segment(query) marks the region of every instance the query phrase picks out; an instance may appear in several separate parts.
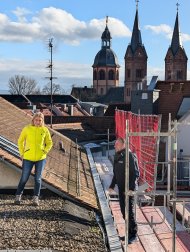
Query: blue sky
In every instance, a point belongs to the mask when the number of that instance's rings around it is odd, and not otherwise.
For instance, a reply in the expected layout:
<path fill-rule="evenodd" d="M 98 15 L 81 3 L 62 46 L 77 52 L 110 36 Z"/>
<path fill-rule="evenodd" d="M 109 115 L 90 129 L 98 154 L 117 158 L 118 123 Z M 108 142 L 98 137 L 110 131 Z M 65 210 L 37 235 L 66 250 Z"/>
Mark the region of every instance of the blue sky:
<path fill-rule="evenodd" d="M 24 75 L 37 81 L 39 87 L 43 87 L 48 81 L 45 77 L 50 76 L 46 67 L 50 58 L 50 54 L 48 50 L 48 39 L 53 37 L 53 60 L 54 66 L 53 75 L 58 78 L 53 81 L 61 86 L 68 94 L 72 85 L 79 86 L 92 86 L 92 65 L 96 54 L 101 48 L 101 35 L 105 28 L 105 17 L 109 15 L 108 27 L 112 36 L 112 49 L 117 55 L 120 66 L 120 85 L 123 86 L 124 72 L 124 57 L 127 46 L 130 42 L 136 8 L 136 0 L 97 0 L 95 1 L 85 0 L 0 0 L 0 90 L 8 89 L 8 82 L 9 78 L 17 74 Z M 148 73 L 147 78 L 150 79 L 152 75 L 158 75 L 160 80 L 164 80 L 164 59 L 170 43 L 176 16 L 176 3 L 180 3 L 179 10 L 179 21 L 182 40 L 188 58 L 190 54 L 190 29 L 189 22 L 190 0 L 179 1 L 171 0 L 140 0 L 138 5 L 139 13 L 139 17 L 142 39 L 148 55 Z M 188 62 L 188 79 L 190 79 L 190 66 Z"/>

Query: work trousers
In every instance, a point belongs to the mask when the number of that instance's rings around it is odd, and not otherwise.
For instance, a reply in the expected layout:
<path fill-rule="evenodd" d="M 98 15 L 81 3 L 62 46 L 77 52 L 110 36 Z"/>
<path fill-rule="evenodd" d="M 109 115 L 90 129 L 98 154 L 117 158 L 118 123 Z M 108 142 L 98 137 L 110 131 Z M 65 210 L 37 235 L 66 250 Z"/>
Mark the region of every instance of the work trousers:
<path fill-rule="evenodd" d="M 129 196 L 129 221 L 128 225 L 129 229 L 128 227 L 129 233 L 129 239 L 137 234 L 137 224 L 135 219 L 135 215 L 134 210 L 135 212 L 134 205 L 134 196 Z M 122 214 L 124 219 L 125 219 L 125 196 L 124 192 L 119 192 L 119 200 L 121 211 Z"/>

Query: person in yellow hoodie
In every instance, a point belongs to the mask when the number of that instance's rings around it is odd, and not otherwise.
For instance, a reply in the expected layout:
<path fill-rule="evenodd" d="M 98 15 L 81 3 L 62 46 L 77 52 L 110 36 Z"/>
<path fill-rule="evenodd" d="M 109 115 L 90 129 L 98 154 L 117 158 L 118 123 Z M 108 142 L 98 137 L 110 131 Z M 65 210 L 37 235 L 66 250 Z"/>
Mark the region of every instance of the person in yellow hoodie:
<path fill-rule="evenodd" d="M 16 194 L 15 204 L 21 204 L 21 198 L 25 185 L 27 182 L 31 173 L 33 166 L 35 166 L 35 180 L 34 191 L 33 204 L 38 207 L 39 203 L 39 198 L 40 194 L 41 184 L 42 173 L 45 166 L 47 153 L 49 152 L 52 146 L 52 141 L 50 133 L 47 127 L 44 126 L 44 115 L 40 112 L 34 113 L 34 115 L 30 124 L 24 127 L 19 137 L 18 142 L 18 146 L 20 155 L 22 159 L 22 173 L 19 184 L 17 189 Z"/>

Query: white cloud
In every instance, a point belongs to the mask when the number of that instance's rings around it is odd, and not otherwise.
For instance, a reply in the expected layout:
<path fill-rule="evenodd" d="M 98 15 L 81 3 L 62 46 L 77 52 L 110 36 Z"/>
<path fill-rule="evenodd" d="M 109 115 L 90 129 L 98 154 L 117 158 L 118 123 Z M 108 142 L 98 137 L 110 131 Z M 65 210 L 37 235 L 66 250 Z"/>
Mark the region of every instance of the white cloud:
<path fill-rule="evenodd" d="M 161 34 L 165 36 L 166 38 L 171 40 L 173 32 L 173 29 L 169 26 L 165 24 L 161 24 L 157 26 L 150 25 L 146 25 L 145 28 L 147 30 L 149 30 L 158 35 Z"/>
<path fill-rule="evenodd" d="M 148 68 L 148 69 L 147 83 L 149 83 L 153 75 L 154 76 L 158 76 L 159 80 L 164 80 L 165 76 L 165 72 L 164 67 L 154 67 L 149 65 Z"/>
<path fill-rule="evenodd" d="M 186 34 L 182 33 L 181 36 L 183 42 L 190 41 L 190 35 L 188 34 Z"/>
<path fill-rule="evenodd" d="M 173 32 L 173 28 L 165 24 L 161 24 L 157 26 L 149 25 L 147 25 L 146 24 L 145 29 L 150 30 L 154 33 L 157 34 L 161 34 L 165 36 L 166 38 L 171 40 Z M 181 38 L 183 42 L 188 41 L 190 41 L 190 36 L 189 34 L 181 33 Z"/>
<path fill-rule="evenodd" d="M 21 22 L 26 22 L 27 20 L 25 16 L 31 13 L 30 11 L 25 8 L 17 7 L 16 10 L 12 11 L 17 17 L 19 21 L 19 22 L 23 23 Z"/>
<path fill-rule="evenodd" d="M 172 34 L 173 30 L 171 27 L 165 24 L 161 24 L 157 26 L 149 25 L 147 25 L 146 24 L 145 29 L 150 30 L 157 34 Z"/>
<path fill-rule="evenodd" d="M 109 17 L 108 26 L 108 28 L 110 32 L 112 37 L 129 37 L 131 36 L 131 32 L 129 29 L 122 21 L 115 18 Z M 100 38 L 101 35 L 105 28 L 105 19 L 99 19 L 101 20 L 96 19 L 92 19 L 88 24 L 88 28 L 87 32 L 88 32 L 93 35 L 94 33 L 94 38 Z"/>
<path fill-rule="evenodd" d="M 54 7 L 44 8 L 31 18 L 31 20 L 27 19 L 27 15 L 31 13 L 30 11 L 24 8 L 16 7 L 18 8 L 12 12 L 18 17 L 18 21 L 12 21 L 9 17 L 4 14 L 0 13 L 0 41 L 7 41 L 12 42 L 16 41 L 25 42 L 31 42 L 35 40 L 43 40 L 48 37 L 52 36 L 68 44 L 74 45 L 78 45 L 82 40 L 87 39 L 99 39 L 102 33 L 105 28 L 105 19 L 93 19 L 88 22 L 81 21 L 75 18 L 69 13 L 62 9 L 59 9 Z M 119 37 L 123 37 L 132 35 L 129 29 L 122 21 L 117 19 L 109 17 L 109 29 L 112 36 Z"/>

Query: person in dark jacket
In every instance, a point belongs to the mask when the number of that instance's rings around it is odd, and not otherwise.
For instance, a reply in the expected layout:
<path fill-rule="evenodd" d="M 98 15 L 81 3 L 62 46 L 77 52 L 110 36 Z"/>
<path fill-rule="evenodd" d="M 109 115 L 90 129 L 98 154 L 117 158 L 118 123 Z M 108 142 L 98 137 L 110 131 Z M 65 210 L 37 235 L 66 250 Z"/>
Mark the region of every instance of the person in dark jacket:
<path fill-rule="evenodd" d="M 114 158 L 113 174 L 113 178 L 109 188 L 109 193 L 112 193 L 116 184 L 118 185 L 119 197 L 119 201 L 122 215 L 125 220 L 125 140 L 122 138 L 118 138 L 115 143 L 114 147 L 116 152 Z M 128 243 L 131 243 L 136 239 L 137 235 L 137 226 L 134 214 L 134 196 L 129 196 L 129 229 Z M 136 190 L 137 184 L 137 175 L 135 169 L 135 162 L 134 157 L 131 151 L 129 151 L 129 190 L 134 191 Z"/>

